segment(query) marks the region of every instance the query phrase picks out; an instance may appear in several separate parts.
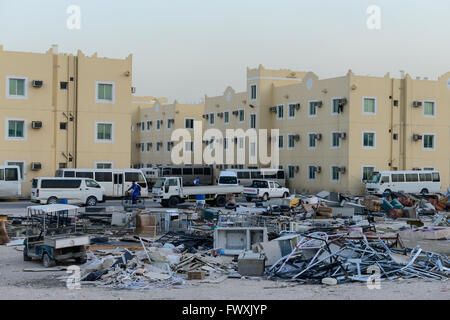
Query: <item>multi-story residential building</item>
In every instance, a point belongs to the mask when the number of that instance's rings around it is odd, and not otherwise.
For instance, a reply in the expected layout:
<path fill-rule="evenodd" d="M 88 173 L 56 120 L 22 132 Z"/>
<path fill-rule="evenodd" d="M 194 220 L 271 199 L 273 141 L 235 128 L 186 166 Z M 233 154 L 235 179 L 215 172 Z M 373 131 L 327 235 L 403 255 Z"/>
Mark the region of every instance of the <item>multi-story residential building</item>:
<path fill-rule="evenodd" d="M 97 58 L 97 54 L 87 57 L 80 50 L 76 55 L 59 53 L 56 45 L 45 53 L 32 53 L 5 51 L 0 45 L 0 85 L 2 93 L 0 97 L 0 131 L 4 137 L 0 139 L 0 163 L 9 164 L 18 164 L 21 168 L 24 181 L 22 195 L 29 195 L 31 178 L 39 176 L 53 176 L 58 168 L 86 167 L 90 168 L 129 167 L 131 155 L 131 127 L 132 56 L 122 59 Z"/>
<path fill-rule="evenodd" d="M 132 166 L 136 168 L 152 167 L 166 165 L 172 164 L 172 147 L 179 142 L 171 141 L 172 133 L 177 129 L 186 129 L 191 136 L 192 142 L 186 144 L 182 152 L 187 152 L 191 153 L 191 161 L 193 164 L 194 138 L 192 133 L 194 128 L 194 121 L 201 121 L 204 110 L 204 104 L 181 104 L 176 101 L 172 104 L 167 104 L 167 99 L 149 98 L 137 98 L 133 101 L 138 107 L 133 123 L 133 139 Z"/>

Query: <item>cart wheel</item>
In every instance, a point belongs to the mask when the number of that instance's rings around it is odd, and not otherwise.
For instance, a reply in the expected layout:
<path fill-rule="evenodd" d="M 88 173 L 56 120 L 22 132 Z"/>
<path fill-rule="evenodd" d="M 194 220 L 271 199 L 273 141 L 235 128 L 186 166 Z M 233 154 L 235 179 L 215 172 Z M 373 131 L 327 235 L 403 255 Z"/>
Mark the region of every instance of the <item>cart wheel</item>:
<path fill-rule="evenodd" d="M 44 253 L 43 258 L 43 263 L 44 267 L 48 268 L 53 267 L 57 264 L 56 263 L 55 260 L 51 259 L 49 255 L 47 254 L 49 253 Z"/>
<path fill-rule="evenodd" d="M 23 257 L 24 261 L 32 261 L 32 258 L 28 256 L 28 249 L 25 247 L 23 251 Z"/>

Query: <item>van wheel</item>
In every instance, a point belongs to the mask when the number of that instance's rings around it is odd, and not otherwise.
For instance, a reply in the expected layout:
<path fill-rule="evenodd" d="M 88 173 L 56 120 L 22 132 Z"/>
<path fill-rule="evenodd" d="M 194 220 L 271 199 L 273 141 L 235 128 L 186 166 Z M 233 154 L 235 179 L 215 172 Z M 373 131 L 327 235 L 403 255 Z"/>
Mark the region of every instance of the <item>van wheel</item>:
<path fill-rule="evenodd" d="M 55 197 L 50 197 L 49 199 L 48 197 L 47 204 L 57 204 L 58 199 Z"/>
<path fill-rule="evenodd" d="M 48 253 L 44 253 L 43 256 L 43 264 L 45 268 L 47 268 L 54 267 L 56 264 L 55 260 L 51 259 Z"/>
<path fill-rule="evenodd" d="M 180 199 L 179 198 L 174 196 L 169 199 L 169 204 L 168 202 L 169 207 L 174 208 L 176 208 L 180 202 Z"/>
<path fill-rule="evenodd" d="M 97 202 L 97 198 L 93 196 L 92 196 L 88 198 L 86 202 L 86 205 L 90 207 L 92 207 L 96 206 Z"/>
<path fill-rule="evenodd" d="M 423 195 L 425 195 L 429 193 L 428 189 L 422 189 L 420 193 Z"/>
<path fill-rule="evenodd" d="M 283 198 L 288 198 L 290 196 L 289 193 L 285 192 L 283 196 Z"/>
<path fill-rule="evenodd" d="M 393 192 L 389 189 L 387 189 L 383 192 L 386 193 L 391 193 Z"/>
<path fill-rule="evenodd" d="M 269 196 L 268 193 L 265 193 L 262 198 L 263 201 L 268 201 L 269 200 Z"/>
<path fill-rule="evenodd" d="M 161 201 L 161 206 L 165 208 L 169 207 L 168 206 L 168 201 L 164 200 Z"/>
<path fill-rule="evenodd" d="M 217 207 L 224 207 L 226 204 L 226 197 L 222 195 L 217 197 L 215 202 Z"/>

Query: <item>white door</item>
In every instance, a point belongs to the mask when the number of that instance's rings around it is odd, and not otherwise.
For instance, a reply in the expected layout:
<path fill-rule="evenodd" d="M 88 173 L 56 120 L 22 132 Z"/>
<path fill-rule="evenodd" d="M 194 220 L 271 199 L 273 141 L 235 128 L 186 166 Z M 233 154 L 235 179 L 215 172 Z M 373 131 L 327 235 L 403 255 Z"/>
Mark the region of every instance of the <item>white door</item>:
<path fill-rule="evenodd" d="M 120 197 L 124 196 L 124 191 L 125 193 L 124 186 L 124 174 L 122 173 L 113 173 L 113 197 Z"/>

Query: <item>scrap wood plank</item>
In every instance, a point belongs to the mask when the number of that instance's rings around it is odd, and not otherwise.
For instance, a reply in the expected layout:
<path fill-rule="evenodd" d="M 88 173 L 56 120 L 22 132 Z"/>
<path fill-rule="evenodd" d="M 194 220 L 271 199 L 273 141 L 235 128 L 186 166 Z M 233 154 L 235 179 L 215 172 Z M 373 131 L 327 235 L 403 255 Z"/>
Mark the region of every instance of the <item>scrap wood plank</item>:
<path fill-rule="evenodd" d="M 52 272 L 63 271 L 67 270 L 67 267 L 57 267 L 53 268 L 28 268 L 22 270 L 25 272 Z"/>

